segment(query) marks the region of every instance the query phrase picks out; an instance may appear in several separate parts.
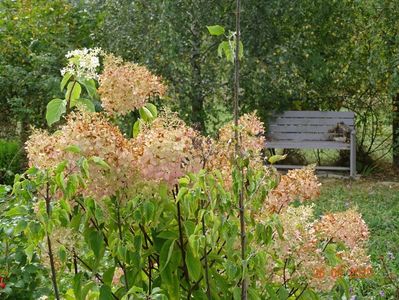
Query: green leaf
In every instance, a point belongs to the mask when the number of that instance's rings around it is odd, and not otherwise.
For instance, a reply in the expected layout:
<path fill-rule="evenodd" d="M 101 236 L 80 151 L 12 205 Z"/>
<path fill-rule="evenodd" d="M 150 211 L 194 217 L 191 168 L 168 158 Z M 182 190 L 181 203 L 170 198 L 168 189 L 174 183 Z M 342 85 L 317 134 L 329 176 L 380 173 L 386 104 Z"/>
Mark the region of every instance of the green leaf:
<path fill-rule="evenodd" d="M 65 86 L 72 76 L 72 74 L 68 72 L 66 73 L 65 73 L 62 79 L 60 86 L 61 91 L 63 91 L 65 87 Z"/>
<path fill-rule="evenodd" d="M 67 90 L 65 97 L 65 99 L 69 100 L 70 102 L 70 106 L 73 107 L 76 105 L 76 100 L 79 99 L 81 92 L 81 86 L 77 81 L 73 81 L 68 83 Z"/>
<path fill-rule="evenodd" d="M 139 110 L 140 117 L 147 123 L 152 121 L 154 118 L 154 117 L 149 109 L 145 107 L 141 107 Z"/>
<path fill-rule="evenodd" d="M 166 268 L 171 258 L 173 252 L 175 241 L 176 240 L 167 240 L 164 244 L 160 252 L 160 268 L 161 266 L 160 274 Z"/>
<path fill-rule="evenodd" d="M 66 198 L 70 199 L 73 197 L 77 190 L 79 184 L 79 180 L 76 174 L 71 174 L 68 178 L 65 193 Z"/>
<path fill-rule="evenodd" d="M 66 249 L 63 245 L 61 245 L 58 250 L 58 255 L 62 263 L 65 263 L 67 258 L 67 254 Z"/>
<path fill-rule="evenodd" d="M 341 286 L 347 298 L 348 300 L 350 296 L 350 286 L 348 281 L 347 283 L 347 280 L 343 277 L 342 277 L 338 279 L 337 282 L 338 285 Z"/>
<path fill-rule="evenodd" d="M 102 285 L 100 289 L 100 293 L 99 300 L 108 300 L 113 299 L 112 292 L 111 288 L 107 285 Z"/>
<path fill-rule="evenodd" d="M 190 247 L 188 247 L 186 257 L 186 262 L 188 271 L 191 278 L 195 281 L 199 280 L 200 277 L 202 272 L 202 267 L 201 263 L 200 258 L 195 256 L 192 251 Z"/>
<path fill-rule="evenodd" d="M 20 220 L 22 221 L 19 221 L 17 225 L 14 229 L 14 232 L 12 232 L 16 235 L 23 231 L 24 231 L 28 224 L 25 220 Z"/>
<path fill-rule="evenodd" d="M 101 158 L 96 156 L 92 156 L 91 158 L 90 156 L 90 160 L 94 162 L 97 165 L 105 169 L 110 169 L 110 166 Z"/>
<path fill-rule="evenodd" d="M 177 197 L 177 201 L 181 201 L 188 192 L 188 188 L 186 187 L 181 187 L 179 190 Z"/>
<path fill-rule="evenodd" d="M 140 131 L 140 120 L 138 120 L 134 123 L 132 131 L 133 135 L 133 137 L 137 137 Z"/>
<path fill-rule="evenodd" d="M 81 151 L 80 147 L 76 145 L 70 145 L 65 148 L 64 149 L 65 151 L 73 153 L 80 153 Z"/>
<path fill-rule="evenodd" d="M 271 156 L 268 160 L 271 164 L 274 164 L 279 161 L 284 160 L 287 156 L 287 154 L 283 155 L 275 155 Z"/>
<path fill-rule="evenodd" d="M 241 288 L 239 287 L 234 287 L 233 290 L 233 300 L 240 300 L 241 298 Z"/>
<path fill-rule="evenodd" d="M 55 177 L 54 178 L 57 185 L 57 186 L 63 190 L 64 190 L 66 186 L 65 184 L 65 180 L 64 175 L 61 171 L 60 173 L 56 173 Z"/>
<path fill-rule="evenodd" d="M 87 237 L 90 248 L 92 249 L 95 256 L 97 260 L 101 259 L 102 256 L 104 252 L 104 243 L 102 235 L 98 232 L 94 230 L 90 230 Z"/>
<path fill-rule="evenodd" d="M 226 41 L 224 41 L 220 43 L 217 50 L 219 58 L 220 57 L 222 57 L 226 50 L 226 48 L 229 49 L 229 43 Z"/>
<path fill-rule="evenodd" d="M 178 180 L 179 186 L 183 187 L 188 185 L 190 182 L 190 181 L 189 177 L 182 177 Z"/>
<path fill-rule="evenodd" d="M 87 93 L 91 99 L 95 99 L 97 96 L 97 91 L 96 84 L 94 80 L 95 79 L 85 79 L 83 80 L 79 80 L 79 81 L 84 87 L 86 89 Z"/>
<path fill-rule="evenodd" d="M 46 115 L 46 119 L 49 126 L 59 121 L 62 114 L 66 113 L 66 100 L 58 99 L 53 99 L 47 104 Z"/>
<path fill-rule="evenodd" d="M 82 299 L 86 300 L 90 300 L 87 298 L 86 297 L 90 290 L 91 290 L 96 287 L 96 284 L 92 281 L 90 282 L 89 282 L 83 287 L 82 292 Z"/>
<path fill-rule="evenodd" d="M 279 288 L 279 289 L 277 294 L 280 300 L 285 300 L 289 298 L 289 292 L 283 287 Z"/>
<path fill-rule="evenodd" d="M 158 238 L 172 240 L 176 240 L 179 236 L 177 231 L 171 231 L 163 230 L 165 231 L 161 231 L 157 236 Z"/>
<path fill-rule="evenodd" d="M 55 170 L 55 174 L 56 172 L 57 174 L 63 172 L 67 166 L 68 162 L 67 160 L 63 160 L 62 162 L 58 164 Z"/>
<path fill-rule="evenodd" d="M 324 253 L 326 258 L 327 258 L 329 265 L 334 266 L 341 262 L 340 261 L 340 260 L 336 254 L 337 252 L 337 248 L 336 244 L 328 244 L 325 248 Z"/>
<path fill-rule="evenodd" d="M 26 216 L 26 215 L 28 212 L 24 206 L 16 206 L 12 208 L 5 213 L 5 216 L 9 217 L 22 216 Z"/>
<path fill-rule="evenodd" d="M 249 298 L 248 296 L 248 298 L 252 300 L 261 300 L 260 296 L 259 295 L 257 290 L 253 288 L 249 288 L 248 291 Z"/>
<path fill-rule="evenodd" d="M 211 26 L 206 26 L 208 30 L 211 35 L 218 36 L 224 34 L 225 30 L 224 27 L 223 27 L 219 25 L 215 25 Z"/>
<path fill-rule="evenodd" d="M 240 61 L 243 57 L 244 55 L 244 51 L 243 44 L 240 40 L 239 47 L 239 52 L 238 57 Z"/>
<path fill-rule="evenodd" d="M 304 293 L 302 294 L 301 299 L 308 300 L 318 300 L 320 299 L 318 295 L 316 293 L 309 289 L 306 289 Z M 344 297 L 341 299 L 349 299 L 349 296 L 346 297 L 348 298 L 344 298 Z"/>
<path fill-rule="evenodd" d="M 80 85 L 77 81 L 70 81 L 72 82 L 68 83 L 67 90 L 65 94 L 65 99 L 70 102 L 70 106 L 73 107 L 76 105 L 76 100 L 79 99 L 80 95 L 82 91 L 82 87 Z"/>
<path fill-rule="evenodd" d="M 109 268 L 104 272 L 103 276 L 103 280 L 105 284 L 107 284 L 111 285 L 114 274 L 115 268 L 114 266 L 113 266 Z"/>
<path fill-rule="evenodd" d="M 76 298 L 76 300 L 83 300 L 82 293 L 82 273 L 79 273 L 75 275 L 73 279 L 73 286 L 74 294 Z"/>
<path fill-rule="evenodd" d="M 31 244 L 32 245 L 28 245 L 24 250 L 26 255 L 28 259 L 28 262 L 31 262 L 32 260 L 33 254 L 36 253 L 37 250 L 35 246 Z"/>
<path fill-rule="evenodd" d="M 270 284 L 265 284 L 265 287 L 269 295 L 271 300 L 278 300 L 277 295 L 276 297 L 276 293 L 273 288 Z"/>
<path fill-rule="evenodd" d="M 87 111 L 91 112 L 95 112 L 95 106 L 93 102 L 91 100 L 83 98 L 81 98 L 75 101 L 77 102 L 74 104 L 80 108 L 81 107 Z"/>
<path fill-rule="evenodd" d="M 268 225 L 265 230 L 265 234 L 264 241 L 266 245 L 270 244 L 270 243 L 272 240 L 272 227 Z"/>
<path fill-rule="evenodd" d="M 154 119 L 155 118 L 159 115 L 158 114 L 157 108 L 154 104 L 150 103 L 147 103 L 145 106 L 151 113 Z"/>
<path fill-rule="evenodd" d="M 224 41 L 220 43 L 218 47 L 218 54 L 221 58 L 223 55 L 224 54 L 227 60 L 227 61 L 232 62 L 234 61 L 233 49 L 231 47 L 229 42 L 225 41 Z"/>
<path fill-rule="evenodd" d="M 89 179 L 89 167 L 88 160 L 85 158 L 84 157 L 81 161 L 80 167 L 80 171 L 81 171 L 83 177 L 87 179 L 88 177 Z"/>
<path fill-rule="evenodd" d="M 152 220 L 156 209 L 153 203 L 149 201 L 148 201 L 143 204 L 144 213 L 143 215 L 146 222 L 148 222 Z"/>

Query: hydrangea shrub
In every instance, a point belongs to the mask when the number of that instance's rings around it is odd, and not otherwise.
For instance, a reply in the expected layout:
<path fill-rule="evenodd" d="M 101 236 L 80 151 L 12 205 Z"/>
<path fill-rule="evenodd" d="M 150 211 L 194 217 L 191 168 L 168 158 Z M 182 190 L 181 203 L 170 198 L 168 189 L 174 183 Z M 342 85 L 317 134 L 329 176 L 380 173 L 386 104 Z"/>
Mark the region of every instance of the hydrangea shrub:
<path fill-rule="evenodd" d="M 145 68 L 107 54 L 103 72 L 99 76 L 99 92 L 91 90 L 93 85 L 85 86 L 87 94 L 98 94 L 104 110 L 96 113 L 72 105 L 62 125 L 53 133 L 34 131 L 26 146 L 31 167 L 26 174 L 17 177 L 13 189 L 13 202 L 28 208 L 23 213 L 31 216 L 24 224 L 24 233 L 30 242 L 25 249 L 28 257 L 38 256 L 51 271 L 55 298 L 71 299 L 240 299 L 239 283 L 245 278 L 249 283 L 248 294 L 251 299 L 295 299 L 301 297 L 315 299 L 327 292 L 349 297 L 348 279 L 369 276 L 371 269 L 366 247 L 369 232 L 359 213 L 353 209 L 316 218 L 312 206 L 306 203 L 319 195 L 320 184 L 311 167 L 291 171 L 280 177 L 272 167 L 266 167 L 261 153 L 264 146 L 264 125 L 254 114 L 243 115 L 238 122 L 240 159 L 235 164 L 234 125 L 229 123 L 221 129 L 217 140 L 206 137 L 188 126 L 173 113 L 165 111 L 142 122 L 136 137 L 130 139 L 123 135 L 114 122 L 117 117 L 146 106 L 151 93 L 164 94 L 165 88 L 159 79 Z M 99 53 L 96 49 L 71 52 L 69 63 L 64 72 L 64 85 L 96 79 L 91 72 L 98 67 L 97 60 L 85 57 Z M 240 195 L 245 198 L 247 235 L 246 259 L 242 261 L 237 200 Z"/>

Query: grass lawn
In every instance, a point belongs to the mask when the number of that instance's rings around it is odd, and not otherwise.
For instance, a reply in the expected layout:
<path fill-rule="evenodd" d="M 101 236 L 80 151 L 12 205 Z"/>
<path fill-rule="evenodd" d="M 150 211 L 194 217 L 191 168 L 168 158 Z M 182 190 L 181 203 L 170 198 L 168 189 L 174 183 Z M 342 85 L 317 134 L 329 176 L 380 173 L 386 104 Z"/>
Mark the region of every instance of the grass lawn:
<path fill-rule="evenodd" d="M 322 184 L 321 195 L 315 202 L 315 209 L 317 214 L 340 211 L 344 210 L 351 207 L 357 207 L 370 229 L 370 238 L 369 249 L 374 269 L 374 276 L 368 279 L 362 280 L 358 280 L 353 288 L 353 294 L 357 295 L 356 299 L 399 299 L 399 181 L 377 181 L 370 179 L 363 179 L 354 181 L 344 180 L 321 179 Z"/>

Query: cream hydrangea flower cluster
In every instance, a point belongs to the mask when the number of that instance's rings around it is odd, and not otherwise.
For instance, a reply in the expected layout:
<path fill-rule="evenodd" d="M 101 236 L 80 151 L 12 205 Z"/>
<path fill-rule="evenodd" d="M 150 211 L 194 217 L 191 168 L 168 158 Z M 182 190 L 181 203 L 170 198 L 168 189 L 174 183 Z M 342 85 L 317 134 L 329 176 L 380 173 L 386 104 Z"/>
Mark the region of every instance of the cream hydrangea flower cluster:
<path fill-rule="evenodd" d="M 202 142 L 202 138 L 199 133 L 187 126 L 173 113 L 167 112 L 162 114 L 149 126 L 143 129 L 139 136 L 134 141 L 136 152 L 139 153 L 137 164 L 142 176 L 147 180 L 160 181 L 165 182 L 171 186 L 177 184 L 177 180 L 189 172 L 197 172 L 202 168 L 200 150 Z"/>
<path fill-rule="evenodd" d="M 99 76 L 97 72 L 100 66 L 100 62 L 99 57 L 102 52 L 101 48 L 96 48 L 90 49 L 85 48 L 73 50 L 68 52 L 65 56 L 69 60 L 67 66 L 61 70 L 61 75 L 64 76 L 66 72 L 72 74 L 75 78 L 95 79 L 97 80 Z"/>
<path fill-rule="evenodd" d="M 164 95 L 166 88 L 162 83 L 160 78 L 152 74 L 146 67 L 136 64 L 128 62 L 124 62 L 121 58 L 110 55 L 106 55 L 104 61 L 104 69 L 99 78 L 100 87 L 99 92 L 104 110 L 113 115 L 124 115 L 136 109 L 143 107 L 147 102 L 149 96 L 156 94 L 160 96 Z"/>

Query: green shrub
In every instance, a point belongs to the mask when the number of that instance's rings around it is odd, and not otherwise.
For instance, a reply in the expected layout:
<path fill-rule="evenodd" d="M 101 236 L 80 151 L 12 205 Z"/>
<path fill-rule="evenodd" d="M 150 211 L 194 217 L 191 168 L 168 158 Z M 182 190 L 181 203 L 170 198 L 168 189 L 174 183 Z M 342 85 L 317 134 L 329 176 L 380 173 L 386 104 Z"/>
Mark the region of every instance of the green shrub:
<path fill-rule="evenodd" d="M 0 184 L 11 184 L 13 181 L 14 175 L 21 172 L 21 146 L 19 142 L 14 140 L 8 140 L 0 139 Z"/>

